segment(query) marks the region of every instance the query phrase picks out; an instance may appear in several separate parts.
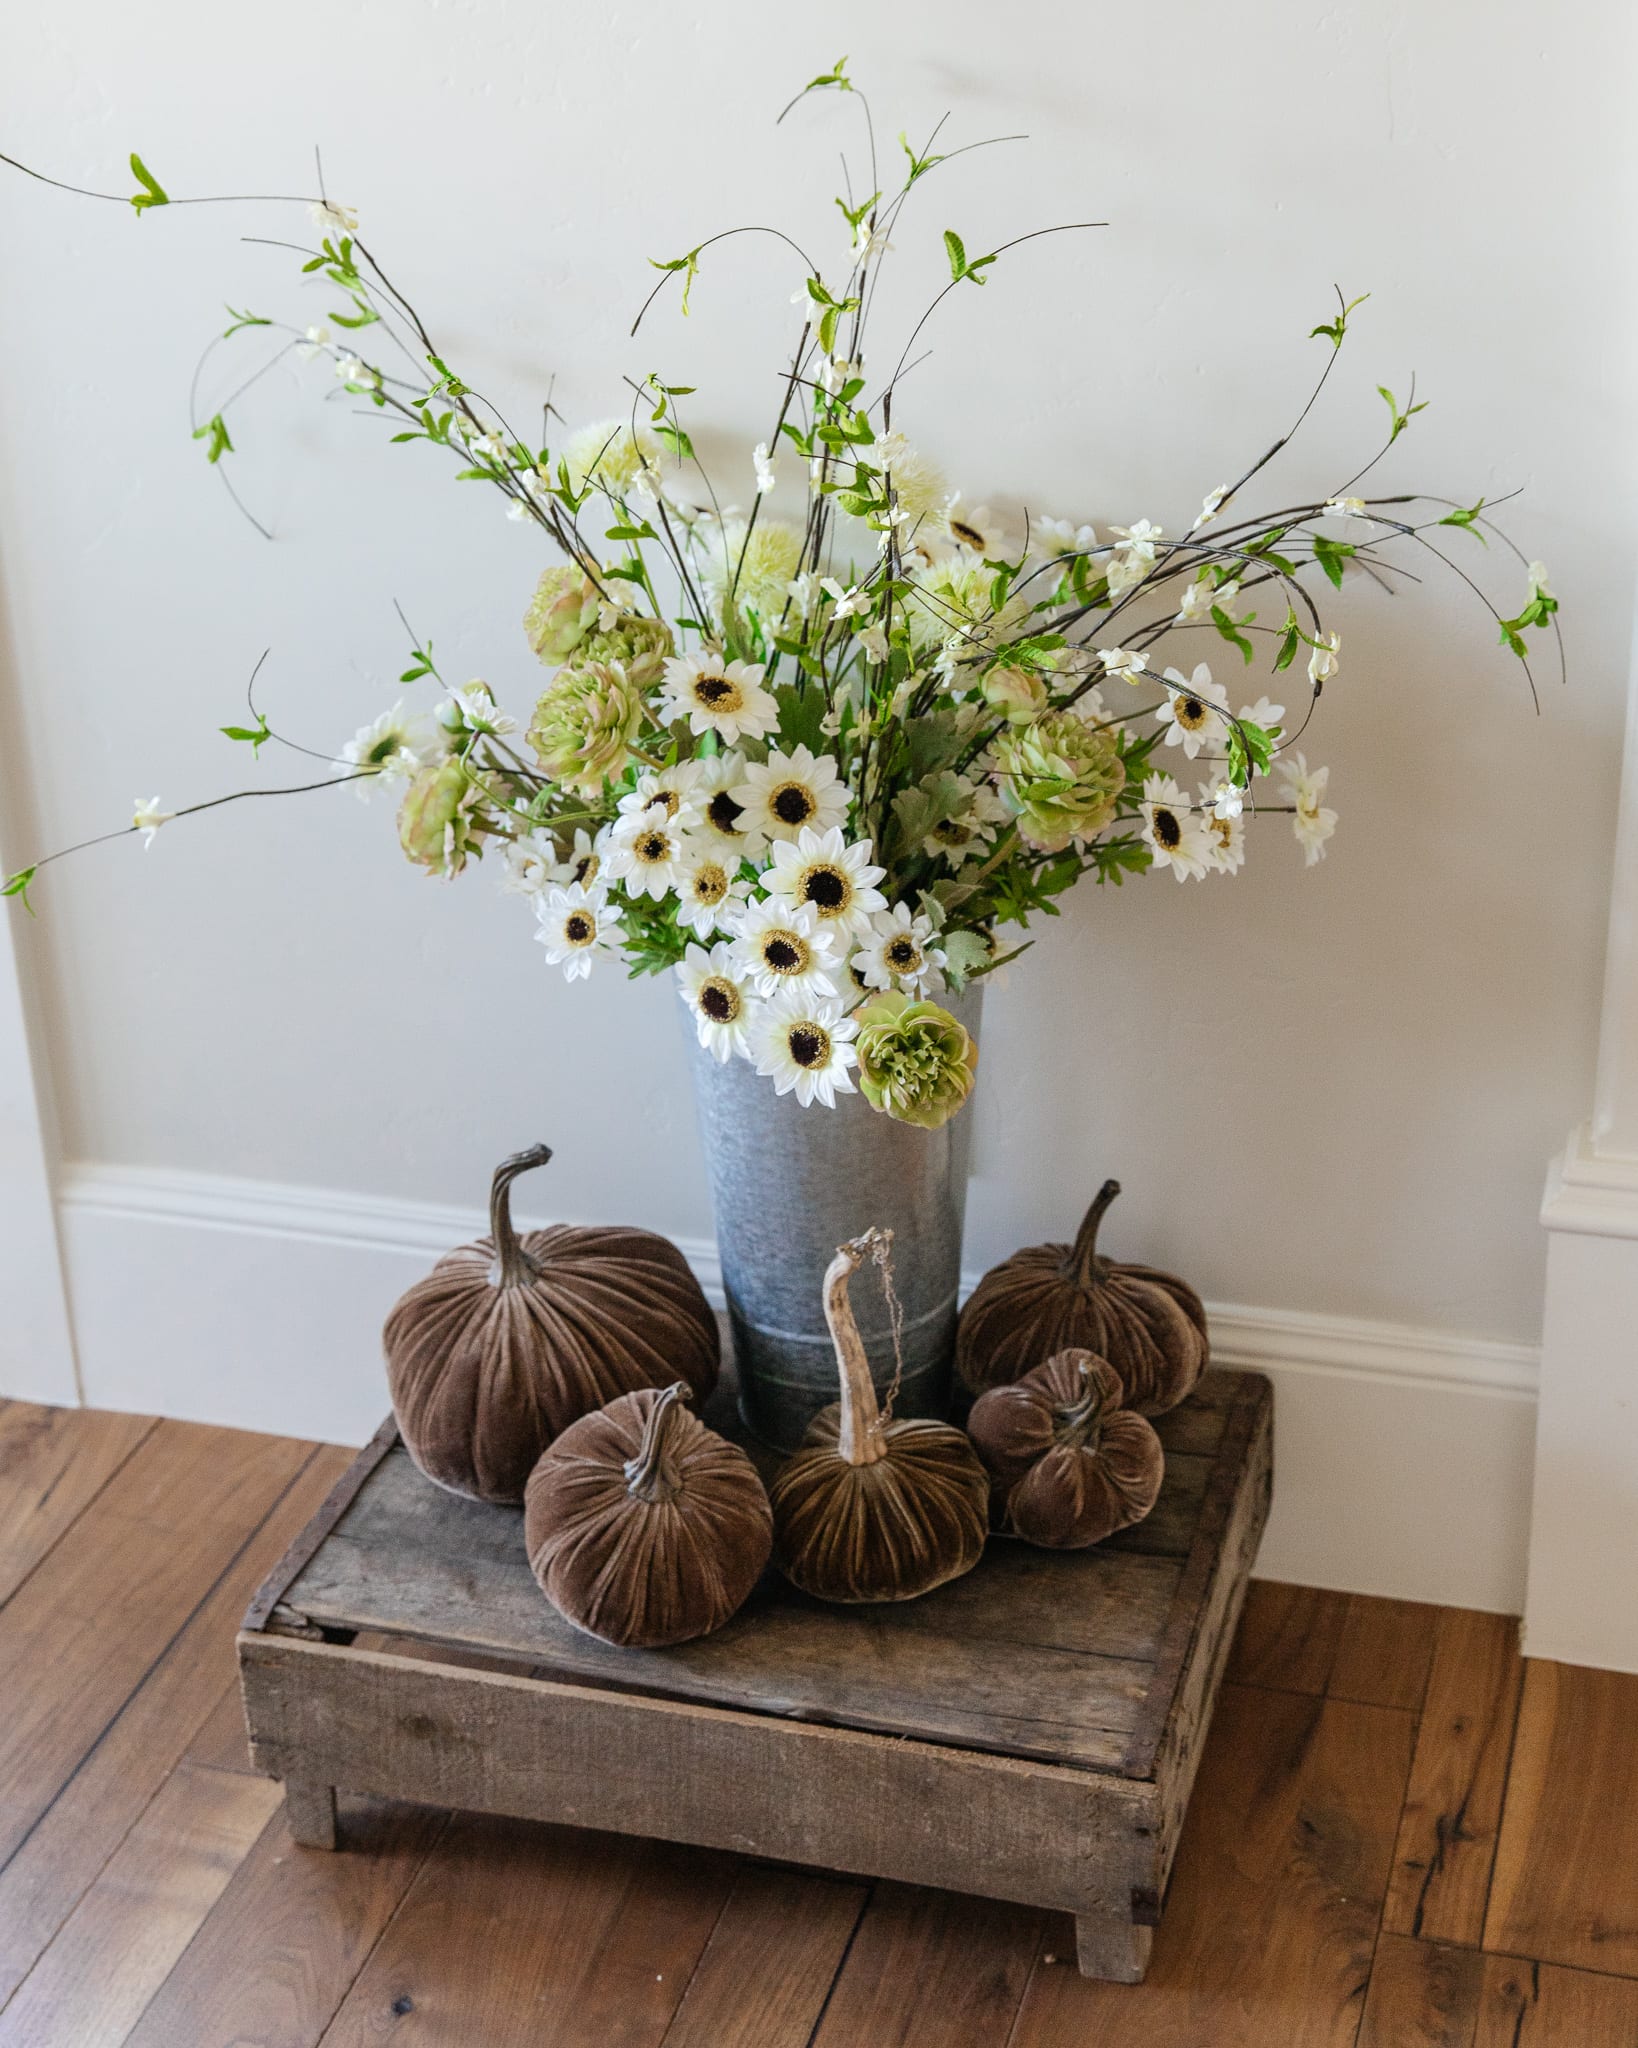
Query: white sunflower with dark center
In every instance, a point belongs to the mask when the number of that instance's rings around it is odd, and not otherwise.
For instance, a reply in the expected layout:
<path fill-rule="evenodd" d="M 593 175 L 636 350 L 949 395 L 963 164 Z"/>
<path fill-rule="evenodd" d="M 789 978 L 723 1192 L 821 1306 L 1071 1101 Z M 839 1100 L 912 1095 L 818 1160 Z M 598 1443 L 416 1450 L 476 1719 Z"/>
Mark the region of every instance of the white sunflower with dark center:
<path fill-rule="evenodd" d="M 853 1043 L 858 1027 L 837 1002 L 792 993 L 778 996 L 760 1008 L 751 1027 L 751 1055 L 758 1074 L 774 1079 L 776 1094 L 794 1093 L 804 1108 L 816 1101 L 834 1108 L 836 1094 L 857 1092 L 850 1071 L 858 1062 Z"/>
<path fill-rule="evenodd" d="M 538 896 L 567 879 L 561 872 L 562 865 L 556 841 L 549 832 L 541 830 L 508 841 L 504 850 L 504 866 L 499 880 L 503 893 L 531 896 Z"/>
<path fill-rule="evenodd" d="M 867 840 L 846 844 L 840 826 L 821 833 L 805 827 L 793 841 L 782 841 L 774 845 L 770 862 L 760 879 L 770 901 L 788 910 L 811 908 L 821 928 L 831 930 L 842 944 L 869 931 L 872 917 L 887 906 L 877 886 L 886 870 L 871 862 L 872 844 Z"/>
<path fill-rule="evenodd" d="M 660 902 L 674 890 L 684 855 L 684 834 L 666 819 L 663 810 L 656 804 L 645 810 L 624 815 L 610 834 L 602 872 L 610 882 L 619 881 L 630 897 L 648 896 Z"/>
<path fill-rule="evenodd" d="M 730 751 L 697 761 L 698 776 L 692 788 L 693 819 L 688 828 L 692 840 L 711 845 L 717 853 L 736 859 L 754 858 L 767 845 L 766 834 L 751 822 L 734 792 L 746 777 L 746 763 L 741 753 Z"/>
<path fill-rule="evenodd" d="M 621 933 L 618 915 L 610 909 L 603 895 L 573 884 L 569 888 L 555 887 L 536 903 L 537 939 L 545 948 L 548 965 L 562 966 L 567 981 L 586 980 L 596 959 L 605 952 L 617 955 Z"/>
<path fill-rule="evenodd" d="M 764 900 L 750 905 L 741 918 L 732 949 L 741 969 L 750 975 L 761 997 L 770 998 L 784 992 L 799 992 L 806 998 L 835 997 L 842 964 L 832 931 L 820 927 L 812 910 L 806 907 L 793 910 Z"/>
<path fill-rule="evenodd" d="M 764 685 L 765 668 L 759 663 L 725 659 L 719 652 L 708 651 L 669 659 L 665 664 L 661 716 L 668 723 L 685 718 L 693 734 L 713 733 L 730 745 L 744 739 L 763 739 L 778 726 L 778 704 Z"/>
<path fill-rule="evenodd" d="M 719 942 L 708 949 L 691 943 L 674 970 L 682 997 L 689 1008 L 699 1044 L 723 1065 L 735 1056 L 750 1057 L 749 1027 L 756 1008 L 749 980 L 734 959 L 728 942 Z"/>
<path fill-rule="evenodd" d="M 1235 873 L 1243 866 L 1245 858 L 1244 793 L 1220 777 L 1211 777 L 1201 785 L 1197 811 L 1211 849 L 1211 866 L 1216 872 Z"/>
<path fill-rule="evenodd" d="M 765 762 L 747 764 L 742 781 L 730 792 L 743 811 L 747 827 L 772 841 L 795 839 L 805 827 L 821 833 L 846 823 L 849 793 L 831 756 L 817 756 L 800 743 L 787 754 L 776 749 L 770 752 Z"/>
<path fill-rule="evenodd" d="M 739 859 L 733 854 L 720 854 L 714 847 L 691 840 L 685 842 L 675 881 L 678 922 L 706 940 L 718 931 L 733 931 L 742 912 L 748 885 L 739 875 Z"/>
<path fill-rule="evenodd" d="M 608 835 L 607 827 L 594 838 L 583 828 L 575 828 L 569 853 L 560 860 L 550 878 L 552 882 L 568 887 L 577 884 L 589 890 L 598 887 L 603 865 L 603 853 Z"/>
<path fill-rule="evenodd" d="M 1224 717 L 1228 703 L 1226 689 L 1213 681 L 1208 663 L 1199 663 L 1188 679 L 1177 668 L 1167 667 L 1163 679 L 1170 685 L 1165 701 L 1156 708 L 1156 715 L 1163 727 L 1166 745 L 1182 744 L 1188 759 L 1195 759 L 1203 744 L 1225 745 L 1228 731 Z"/>
<path fill-rule="evenodd" d="M 699 809 L 698 787 L 701 779 L 701 762 L 684 760 L 666 768 L 647 772 L 640 777 L 633 789 L 618 800 L 616 830 L 620 822 L 654 810 L 681 833 L 693 829 Z"/>
<path fill-rule="evenodd" d="M 930 996 L 943 990 L 945 955 L 935 944 L 932 923 L 926 915 L 913 913 L 908 904 L 901 902 L 873 917 L 870 930 L 848 964 L 860 987 L 884 992 L 896 989 L 919 996 Z"/>
<path fill-rule="evenodd" d="M 1152 851 L 1152 866 L 1170 868 L 1179 881 L 1202 878 L 1216 864 L 1216 846 L 1200 816 L 1173 778 L 1157 773 L 1145 779 L 1142 808 L 1144 841 Z"/>
<path fill-rule="evenodd" d="M 989 780 L 956 775 L 957 795 L 965 799 L 954 815 L 938 822 L 924 837 L 921 850 L 930 857 L 941 857 L 953 868 L 959 869 L 966 861 L 988 850 L 998 828 L 1011 818 L 1005 803 Z"/>

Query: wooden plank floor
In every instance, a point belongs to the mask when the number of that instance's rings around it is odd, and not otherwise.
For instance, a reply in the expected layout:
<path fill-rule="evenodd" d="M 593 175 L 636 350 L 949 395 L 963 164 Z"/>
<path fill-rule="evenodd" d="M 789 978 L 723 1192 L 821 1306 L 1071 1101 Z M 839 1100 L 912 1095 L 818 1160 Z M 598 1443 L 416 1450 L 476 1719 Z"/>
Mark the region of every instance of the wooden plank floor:
<path fill-rule="evenodd" d="M 1638 1679 L 1520 1660 L 1509 1619 L 1255 1583 L 1204 1759 L 1147 1984 L 1129 1989 L 1079 1979 L 1069 1921 L 1018 1906 L 764 1865 L 683 1847 L 342 1797 L 346 1851 L 328 1856 L 289 1843 L 277 1788 L 247 1771 L 233 1675 L 232 1632 L 250 1593 L 348 1460 L 328 1447 L 200 1427 L 0 1404 L 0 2048 L 536 2048 L 1258 2048 L 1638 2048 Z"/>

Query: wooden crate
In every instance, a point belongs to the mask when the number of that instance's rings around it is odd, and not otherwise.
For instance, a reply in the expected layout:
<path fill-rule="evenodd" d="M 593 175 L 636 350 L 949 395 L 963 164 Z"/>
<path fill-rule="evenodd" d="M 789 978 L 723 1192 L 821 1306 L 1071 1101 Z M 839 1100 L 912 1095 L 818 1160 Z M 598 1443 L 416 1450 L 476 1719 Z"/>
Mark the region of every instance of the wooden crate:
<path fill-rule="evenodd" d="M 864 1608 L 824 1607 L 770 1574 L 728 1629 L 701 1641 L 661 1651 L 618 1650 L 574 1632 L 540 1595 L 524 1558 L 520 1513 L 442 1492 L 416 1472 L 389 1421 L 257 1595 L 238 1641 L 245 1707 L 255 1765 L 283 1782 L 296 1841 L 335 1847 L 334 1789 L 647 1835 L 1067 1910 L 1076 1916 L 1080 1966 L 1085 1974 L 1139 1982 L 1158 1921 L 1206 1729 L 1267 1511 L 1271 1482 L 1272 1388 L 1260 1374 L 1211 1371 L 1188 1402 L 1157 1422 L 1168 1452 L 1165 1487 L 1150 1519 L 1091 1551 L 1058 1554 L 995 1541 L 974 1573 L 914 1603 Z"/>

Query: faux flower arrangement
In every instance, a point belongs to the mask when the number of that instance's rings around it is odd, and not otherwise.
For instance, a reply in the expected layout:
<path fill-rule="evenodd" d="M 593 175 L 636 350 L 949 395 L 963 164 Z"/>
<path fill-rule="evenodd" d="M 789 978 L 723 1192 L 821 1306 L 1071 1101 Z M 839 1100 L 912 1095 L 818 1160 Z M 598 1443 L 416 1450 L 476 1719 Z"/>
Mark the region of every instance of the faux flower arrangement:
<path fill-rule="evenodd" d="M 643 377 L 625 412 L 536 446 L 454 371 L 343 205 L 310 200 L 315 240 L 301 267 L 338 296 L 325 322 L 308 327 L 237 313 L 229 335 L 271 334 L 402 425 L 393 439 L 443 451 L 459 480 L 490 485 L 561 557 L 542 573 L 522 623 L 548 679 L 526 718 L 508 716 L 485 681 L 448 687 L 423 644 L 401 680 L 445 688 L 432 715 L 393 706 L 344 746 L 331 767 L 364 794 L 396 790 L 403 853 L 445 879 L 491 855 L 507 888 L 531 899 L 546 960 L 577 981 L 606 958 L 636 974 L 672 970 L 702 1043 L 721 1061 L 744 1058 L 805 1106 L 857 1089 L 884 1114 L 932 1128 L 966 1100 L 978 1058 L 967 1030 L 938 1000 L 1015 956 L 1007 941 L 1076 882 L 1166 869 L 1180 883 L 1239 871 L 1249 815 L 1283 814 L 1312 866 L 1336 829 L 1325 768 L 1312 768 L 1298 742 L 1341 653 L 1315 596 L 1357 571 L 1386 583 L 1405 546 L 1449 563 L 1440 541 L 1497 534 L 1483 506 L 1416 494 L 1360 496 L 1362 481 L 1424 407 L 1379 386 L 1390 416 L 1382 448 L 1332 492 L 1271 512 L 1240 514 L 1240 494 L 1292 437 L 1288 432 L 1173 535 L 1145 517 L 1101 532 L 1083 521 L 1027 516 L 1013 528 L 951 493 L 937 464 L 893 423 L 899 383 L 933 310 L 1033 234 L 974 257 L 953 229 L 942 233 L 951 276 L 883 374 L 865 348 L 877 278 L 912 198 L 942 162 L 935 134 L 884 182 L 871 149 L 868 192 L 839 198 L 840 253 L 802 261 L 794 345 L 768 437 L 749 454 L 750 508 L 736 509 L 699 464 L 683 415 L 693 389 Z M 1517 616 L 1491 609 L 1505 644 L 1523 660 L 1527 629 L 1558 628 L 1545 569 L 1530 562 Z M 1282 697 L 1306 669 L 1297 711 L 1171 647 L 1203 634 L 1235 669 L 1264 655 Z M 1313 329 L 1327 359 L 1298 426 L 1325 386 L 1356 306 L 1339 292 L 1336 316 Z M 683 308 L 716 237 L 657 267 Z M 224 482 L 233 448 L 225 407 L 194 427 Z M 138 214 L 177 204 L 134 156 Z M 222 729 L 253 748 L 282 740 L 254 701 L 249 724 Z M 770 513 L 782 474 L 804 494 L 798 518 Z M 855 94 L 844 59 L 803 90 Z M 139 803 L 131 828 L 150 841 L 173 814 Z M 41 861 L 4 884 L 23 899 Z"/>

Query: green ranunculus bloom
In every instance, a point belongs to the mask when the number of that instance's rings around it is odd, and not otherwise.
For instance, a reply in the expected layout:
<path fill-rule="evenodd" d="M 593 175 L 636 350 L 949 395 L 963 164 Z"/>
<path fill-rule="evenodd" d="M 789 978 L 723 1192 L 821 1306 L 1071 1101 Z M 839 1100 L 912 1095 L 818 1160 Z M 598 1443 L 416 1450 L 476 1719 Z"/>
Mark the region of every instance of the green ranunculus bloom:
<path fill-rule="evenodd" d="M 523 621 L 530 646 L 542 662 L 553 667 L 569 659 L 597 625 L 601 601 L 599 593 L 577 564 L 562 564 L 548 568 L 541 577 Z"/>
<path fill-rule="evenodd" d="M 860 1090 L 873 1107 L 898 1120 L 926 1129 L 938 1128 L 959 1110 L 970 1092 L 976 1072 L 979 1048 L 961 1023 L 940 1005 L 894 991 L 874 998 L 856 1013 Z"/>
<path fill-rule="evenodd" d="M 1048 692 L 1042 677 L 1032 669 L 1015 665 L 998 665 L 985 673 L 981 685 L 985 702 L 1012 726 L 1029 724 L 1043 715 L 1048 707 Z"/>
<path fill-rule="evenodd" d="M 600 793 L 605 778 L 616 776 L 624 769 L 643 716 L 643 696 L 619 661 L 593 660 L 561 669 L 537 703 L 527 737 L 548 775 L 571 791 L 591 797 Z"/>
<path fill-rule="evenodd" d="M 452 755 L 419 770 L 413 777 L 399 808 L 398 823 L 401 846 L 408 859 L 447 879 L 461 872 L 476 843 L 477 835 L 471 805 L 474 792 L 461 758 Z"/>
<path fill-rule="evenodd" d="M 1114 815 L 1126 777 L 1114 729 L 1089 725 L 1071 710 L 1050 715 L 1029 726 L 1010 729 L 997 738 L 994 751 L 996 781 L 1016 820 L 1021 838 L 1041 851 L 1054 852 L 1095 837 Z"/>
<path fill-rule="evenodd" d="M 661 681 L 665 662 L 675 653 L 675 639 L 665 621 L 624 613 L 612 628 L 592 634 L 581 646 L 575 659 L 578 667 L 600 662 L 619 664 L 636 690 L 645 694 Z"/>

